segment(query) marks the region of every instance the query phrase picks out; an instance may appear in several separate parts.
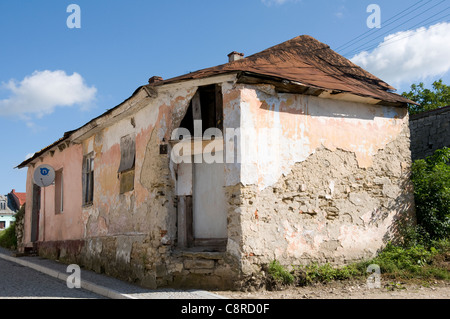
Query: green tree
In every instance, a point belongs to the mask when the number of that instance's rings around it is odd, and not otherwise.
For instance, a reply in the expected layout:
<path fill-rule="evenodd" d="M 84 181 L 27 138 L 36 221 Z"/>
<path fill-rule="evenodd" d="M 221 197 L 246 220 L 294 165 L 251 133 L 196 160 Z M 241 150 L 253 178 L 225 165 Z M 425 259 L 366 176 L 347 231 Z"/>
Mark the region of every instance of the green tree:
<path fill-rule="evenodd" d="M 420 104 L 416 105 L 411 104 L 408 106 L 410 114 L 416 114 L 422 112 L 431 110 L 450 105 L 450 87 L 442 82 L 442 78 L 440 80 L 433 82 L 431 90 L 424 87 L 423 81 L 418 84 L 411 84 L 411 92 L 403 92 L 402 95 L 407 98 Z"/>
<path fill-rule="evenodd" d="M 413 163 L 412 170 L 412 179 L 414 186 L 414 194 L 415 200 L 418 231 L 431 240 L 436 240 L 449 238 L 450 234 L 450 148 L 445 148 L 434 151 L 434 154 L 424 159 L 417 160 Z"/>

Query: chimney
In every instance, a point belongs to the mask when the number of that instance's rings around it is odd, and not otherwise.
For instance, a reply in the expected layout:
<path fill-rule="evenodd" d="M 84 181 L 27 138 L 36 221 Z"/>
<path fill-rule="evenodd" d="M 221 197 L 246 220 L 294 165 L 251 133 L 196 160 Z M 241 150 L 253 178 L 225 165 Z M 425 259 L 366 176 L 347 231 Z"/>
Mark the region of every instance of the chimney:
<path fill-rule="evenodd" d="M 163 81 L 163 78 L 159 76 L 155 76 L 151 77 L 148 81 L 149 84 L 152 84 Z"/>
<path fill-rule="evenodd" d="M 228 53 L 229 62 L 233 62 L 244 58 L 244 54 L 243 53 L 239 53 L 239 52 L 234 51 L 229 54 Z"/>

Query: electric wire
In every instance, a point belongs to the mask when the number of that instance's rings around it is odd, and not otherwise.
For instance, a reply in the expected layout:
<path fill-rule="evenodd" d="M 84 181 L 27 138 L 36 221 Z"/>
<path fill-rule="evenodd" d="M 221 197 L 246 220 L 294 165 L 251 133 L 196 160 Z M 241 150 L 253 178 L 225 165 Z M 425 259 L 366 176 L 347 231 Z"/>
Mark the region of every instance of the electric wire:
<path fill-rule="evenodd" d="M 334 50 L 338 51 L 343 50 L 347 48 L 353 46 L 349 44 L 351 43 L 365 35 L 369 33 L 375 33 L 373 29 L 369 29 L 369 30 L 361 34 L 355 38 L 341 45 Z M 414 4 L 410 7 L 402 11 L 388 19 L 384 22 L 388 22 L 399 15 L 409 10 L 418 4 L 426 0 L 420 0 Z M 424 4 L 399 18 L 393 21 L 392 23 L 413 12 L 419 9 L 425 5 L 433 1 L 434 0 L 430 0 Z M 374 30 L 377 31 L 379 30 Z"/>
<path fill-rule="evenodd" d="M 348 55 L 352 52 L 358 51 L 362 48 L 366 46 L 370 43 L 377 40 L 377 38 L 370 40 L 363 44 L 357 47 L 351 51 L 343 55 Z M 393 28 L 390 29 L 381 34 L 379 37 L 381 37 L 390 33 L 397 28 L 403 25 L 412 21 L 411 19 L 398 25 Z M 432 7 L 431 7 L 419 14 L 414 17 L 415 18 L 416 18 L 435 8 L 439 5 L 448 0 L 442 0 L 442 1 Z M 442 13 L 442 12 L 447 10 L 448 8 L 444 10 L 439 12 L 438 14 Z M 423 21 L 429 20 L 428 19 L 428 18 L 424 20 Z M 379 29 L 377 31 L 381 30 L 383 29 Z"/>
<path fill-rule="evenodd" d="M 366 47 L 362 50 L 355 49 L 344 54 L 342 55 L 346 56 L 350 56 L 350 55 L 364 51 L 368 51 L 374 49 L 378 47 L 383 47 L 394 43 L 399 41 L 413 36 L 419 33 L 421 33 L 428 30 L 426 27 L 425 29 L 416 31 L 403 37 L 398 38 L 395 38 L 402 35 L 400 34 L 388 40 L 388 42 L 379 43 Z M 447 7 L 446 9 L 416 24 L 409 29 L 411 30 L 403 31 L 403 33 L 409 31 L 414 31 L 414 27 L 415 28 L 420 25 L 423 25 L 424 22 L 436 16 L 441 14 L 449 9 L 450 9 L 450 7 Z M 450 16 L 450 14 L 446 14 L 446 15 L 438 18 L 432 21 L 427 23 L 428 24 L 429 24 L 428 28 L 434 27 L 433 23 L 437 22 L 441 22 L 445 23 L 450 21 L 442 20 Z"/>

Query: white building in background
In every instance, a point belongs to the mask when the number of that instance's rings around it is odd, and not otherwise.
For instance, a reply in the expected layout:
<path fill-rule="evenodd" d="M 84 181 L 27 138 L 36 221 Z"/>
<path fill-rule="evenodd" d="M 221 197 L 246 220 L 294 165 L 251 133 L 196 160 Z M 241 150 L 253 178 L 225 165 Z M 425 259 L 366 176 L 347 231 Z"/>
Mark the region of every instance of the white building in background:
<path fill-rule="evenodd" d="M 0 195 L 0 231 L 8 228 L 15 220 L 15 214 L 19 211 L 20 207 L 24 204 L 25 200 L 25 193 L 16 193 L 14 189 L 7 195 Z"/>

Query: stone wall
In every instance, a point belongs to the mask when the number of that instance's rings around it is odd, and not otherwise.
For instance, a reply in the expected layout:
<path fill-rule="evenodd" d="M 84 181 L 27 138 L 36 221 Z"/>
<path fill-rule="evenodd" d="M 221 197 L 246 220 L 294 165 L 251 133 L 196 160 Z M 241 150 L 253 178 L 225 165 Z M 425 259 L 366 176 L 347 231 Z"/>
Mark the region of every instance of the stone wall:
<path fill-rule="evenodd" d="M 24 226 L 25 218 L 24 220 L 25 208 L 25 203 L 24 205 L 15 216 L 15 230 L 17 241 L 17 251 L 22 252 L 23 252 L 24 248 Z"/>
<path fill-rule="evenodd" d="M 450 147 L 450 106 L 449 106 L 438 109 L 413 115 L 410 118 L 411 142 L 411 155 L 413 160 L 422 159 L 432 154 L 436 150 L 444 147 L 445 146 Z"/>
<path fill-rule="evenodd" d="M 176 245 L 154 247 L 156 242 L 151 242 L 149 236 L 109 236 L 80 240 L 72 240 L 40 242 L 38 246 L 38 250 L 41 257 L 57 260 L 66 264 L 77 264 L 87 269 L 152 289 L 167 287 L 215 289 L 233 289 L 239 285 L 239 267 L 235 259 L 229 254 L 225 252 L 202 252 L 177 250 Z"/>

